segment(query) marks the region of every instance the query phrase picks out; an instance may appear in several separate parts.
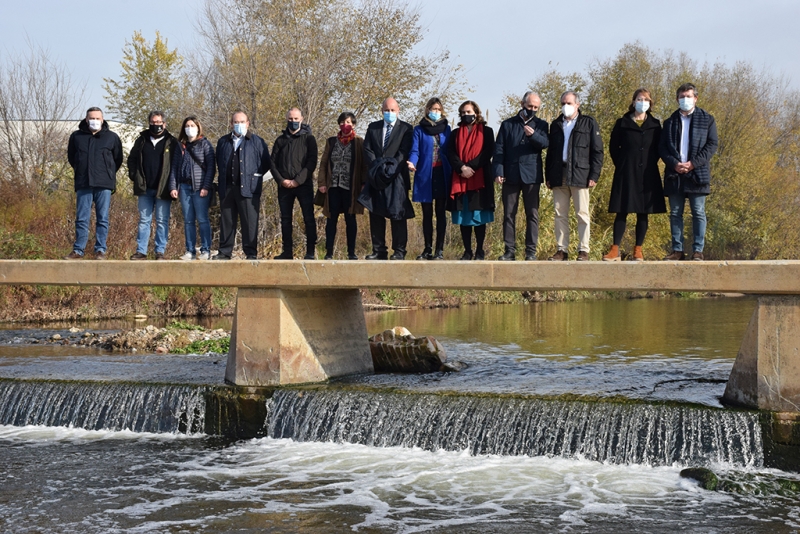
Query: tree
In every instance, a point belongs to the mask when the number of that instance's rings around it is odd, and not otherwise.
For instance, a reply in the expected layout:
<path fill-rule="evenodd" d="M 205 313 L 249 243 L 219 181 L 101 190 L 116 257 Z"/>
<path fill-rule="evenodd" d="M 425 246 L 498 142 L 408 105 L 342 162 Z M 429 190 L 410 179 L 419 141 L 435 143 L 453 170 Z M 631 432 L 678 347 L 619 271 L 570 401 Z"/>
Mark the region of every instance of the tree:
<path fill-rule="evenodd" d="M 108 110 L 116 119 L 134 126 L 146 125 L 149 113 L 154 110 L 163 111 L 170 122 L 175 123 L 182 119 L 182 111 L 187 107 L 188 89 L 182 82 L 183 59 L 176 49 L 170 51 L 166 40 L 157 31 L 155 39 L 151 44 L 137 30 L 123 48 L 122 73 L 118 80 L 104 78 Z"/>
<path fill-rule="evenodd" d="M 74 125 L 70 120 L 80 115 L 81 107 L 85 91 L 85 85 L 74 82 L 65 65 L 51 58 L 50 51 L 28 42 L 28 52 L 17 55 L 8 55 L 0 65 L 0 172 L 4 181 L 19 180 L 26 183 L 34 183 L 44 189 L 56 187 L 58 181 L 69 175 L 69 168 L 66 158 L 66 144 Z"/>
<path fill-rule="evenodd" d="M 204 76 L 206 101 L 216 103 L 212 119 L 218 133 L 226 131 L 230 112 L 237 107 L 250 113 L 251 122 L 266 136 L 277 135 L 284 127 L 286 110 L 294 106 L 301 108 L 305 119 L 317 131 L 333 131 L 337 117 L 342 111 L 352 111 L 357 117 L 378 112 L 384 97 L 395 96 L 406 110 L 418 110 L 421 102 L 431 96 L 458 98 L 464 86 L 461 77 L 462 68 L 451 60 L 447 49 L 420 56 L 414 50 L 425 35 L 419 23 L 419 12 L 400 0 L 207 0 L 202 22 L 197 26 L 211 58 L 203 65 L 207 70 Z"/>

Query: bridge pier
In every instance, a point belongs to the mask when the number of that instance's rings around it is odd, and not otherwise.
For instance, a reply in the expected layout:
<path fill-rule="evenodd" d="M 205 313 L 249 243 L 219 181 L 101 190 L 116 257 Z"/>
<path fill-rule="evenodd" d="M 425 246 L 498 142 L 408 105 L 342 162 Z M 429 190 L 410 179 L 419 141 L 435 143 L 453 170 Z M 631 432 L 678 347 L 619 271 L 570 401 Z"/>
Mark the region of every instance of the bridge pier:
<path fill-rule="evenodd" d="M 800 296 L 761 296 L 748 326 L 723 396 L 723 403 L 776 412 L 800 412 Z"/>
<path fill-rule="evenodd" d="M 241 386 L 269 386 L 317 382 L 340 376 L 374 372 L 360 291 L 356 289 L 294 290 L 255 288 L 239 288 L 225 376 L 226 382 Z"/>

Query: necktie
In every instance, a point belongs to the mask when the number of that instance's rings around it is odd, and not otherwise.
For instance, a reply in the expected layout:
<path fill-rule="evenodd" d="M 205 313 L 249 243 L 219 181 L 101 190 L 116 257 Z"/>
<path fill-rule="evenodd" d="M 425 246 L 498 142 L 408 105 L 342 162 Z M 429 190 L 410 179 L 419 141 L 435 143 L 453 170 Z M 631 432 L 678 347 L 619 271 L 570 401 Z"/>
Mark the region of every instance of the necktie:
<path fill-rule="evenodd" d="M 384 139 L 383 148 L 385 150 L 388 144 L 391 133 L 393 128 L 392 124 L 387 124 L 386 131 Z"/>

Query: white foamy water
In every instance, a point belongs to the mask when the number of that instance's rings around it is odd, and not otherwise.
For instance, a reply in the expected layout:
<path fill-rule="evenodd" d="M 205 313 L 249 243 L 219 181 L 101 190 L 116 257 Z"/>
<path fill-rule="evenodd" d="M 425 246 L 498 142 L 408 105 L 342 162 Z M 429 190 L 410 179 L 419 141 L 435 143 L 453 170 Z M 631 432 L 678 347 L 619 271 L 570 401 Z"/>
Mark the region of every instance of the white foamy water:
<path fill-rule="evenodd" d="M 742 495 L 706 491 L 679 476 L 680 466 L 611 465 L 582 459 L 473 455 L 466 451 L 428 451 L 416 448 L 384 447 L 267 438 L 229 444 L 213 438 L 188 437 L 177 434 L 146 434 L 123 431 L 92 431 L 63 428 L 2 426 L 0 436 L 0 521 L 9 532 L 380 532 L 578 532 L 679 531 L 728 532 L 743 528 L 750 532 L 790 531 L 800 527 L 800 504 L 794 499 L 772 495 Z M 723 464 L 712 466 L 717 473 L 737 470 L 756 477 L 793 476 L 769 470 L 750 470 Z"/>

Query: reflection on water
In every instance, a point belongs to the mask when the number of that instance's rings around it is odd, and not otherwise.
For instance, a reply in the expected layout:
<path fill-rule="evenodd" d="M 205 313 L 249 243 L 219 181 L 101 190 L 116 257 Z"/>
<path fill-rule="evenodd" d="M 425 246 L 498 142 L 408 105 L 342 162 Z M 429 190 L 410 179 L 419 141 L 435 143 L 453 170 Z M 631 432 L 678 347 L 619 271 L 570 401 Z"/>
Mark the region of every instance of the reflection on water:
<path fill-rule="evenodd" d="M 470 366 L 460 373 L 401 376 L 387 374 L 344 379 L 339 382 L 395 387 L 428 391 L 459 391 L 548 395 L 620 396 L 651 401 L 673 401 L 698 403 L 717 407 L 749 320 L 755 307 L 755 300 L 746 298 L 709 299 L 618 300 L 495 306 L 472 306 L 454 310 L 409 310 L 367 315 L 370 335 L 394 326 L 406 326 L 415 336 L 432 335 L 442 342 L 450 358 L 465 362 Z"/>
<path fill-rule="evenodd" d="M 403 310 L 367 314 L 369 335 L 397 325 L 405 326 L 415 335 L 432 335 L 438 338 L 487 344 L 518 355 L 523 358 L 540 356 L 562 359 L 577 357 L 591 359 L 610 354 L 620 354 L 630 357 L 692 354 L 701 358 L 735 358 L 747 324 L 756 304 L 754 299 L 744 298 L 689 299 L 671 298 L 660 300 L 649 299 L 535 303 L 520 305 L 491 305 L 467 306 L 459 309 Z"/>

